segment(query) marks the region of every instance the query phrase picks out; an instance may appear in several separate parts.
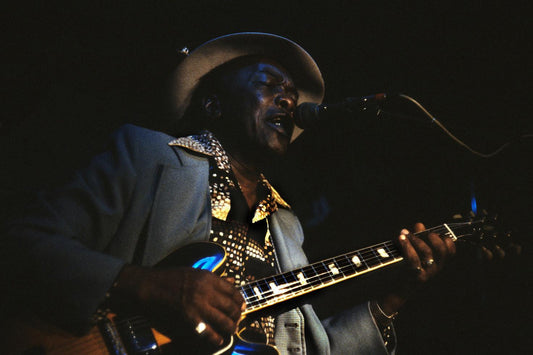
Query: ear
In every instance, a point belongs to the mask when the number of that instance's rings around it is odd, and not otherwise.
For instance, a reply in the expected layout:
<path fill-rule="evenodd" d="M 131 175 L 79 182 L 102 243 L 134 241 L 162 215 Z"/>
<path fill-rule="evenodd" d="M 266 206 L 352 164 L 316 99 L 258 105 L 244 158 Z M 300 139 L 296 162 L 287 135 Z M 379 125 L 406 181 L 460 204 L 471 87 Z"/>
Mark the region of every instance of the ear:
<path fill-rule="evenodd" d="M 210 95 L 203 98 L 202 103 L 203 109 L 206 114 L 206 116 L 212 119 L 216 119 L 220 118 L 221 114 L 221 107 L 220 102 L 217 96 L 213 94 L 214 95 Z"/>

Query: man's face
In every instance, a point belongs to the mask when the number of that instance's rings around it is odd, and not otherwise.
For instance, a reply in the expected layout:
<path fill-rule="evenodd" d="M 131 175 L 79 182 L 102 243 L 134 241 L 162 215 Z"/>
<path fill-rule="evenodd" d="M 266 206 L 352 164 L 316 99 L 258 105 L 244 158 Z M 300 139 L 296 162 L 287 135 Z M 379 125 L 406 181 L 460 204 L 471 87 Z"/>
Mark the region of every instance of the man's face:
<path fill-rule="evenodd" d="M 287 71 L 273 61 L 262 61 L 242 67 L 223 77 L 223 86 L 227 89 L 219 95 L 219 99 L 222 116 L 220 128 L 225 136 L 231 139 L 228 143 L 234 148 L 241 149 L 240 154 L 273 154 L 279 155 L 286 152 L 294 128 L 293 115 L 297 102 L 297 93 L 293 82 Z"/>

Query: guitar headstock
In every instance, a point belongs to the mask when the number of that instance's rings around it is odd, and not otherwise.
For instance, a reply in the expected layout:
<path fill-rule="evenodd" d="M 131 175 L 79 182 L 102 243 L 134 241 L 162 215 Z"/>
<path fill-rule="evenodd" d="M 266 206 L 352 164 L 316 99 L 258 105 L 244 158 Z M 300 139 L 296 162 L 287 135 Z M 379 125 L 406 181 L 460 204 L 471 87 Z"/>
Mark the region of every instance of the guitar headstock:
<path fill-rule="evenodd" d="M 508 251 L 517 254 L 521 254 L 521 247 L 513 242 L 511 230 L 505 227 L 498 218 L 497 214 L 491 215 L 484 210 L 476 215 L 472 211 L 465 215 L 459 214 L 454 215 L 452 224 L 464 225 L 466 228 L 460 228 L 461 234 L 457 234 L 458 242 L 466 243 L 480 248 L 486 259 L 499 258 L 503 258 Z"/>

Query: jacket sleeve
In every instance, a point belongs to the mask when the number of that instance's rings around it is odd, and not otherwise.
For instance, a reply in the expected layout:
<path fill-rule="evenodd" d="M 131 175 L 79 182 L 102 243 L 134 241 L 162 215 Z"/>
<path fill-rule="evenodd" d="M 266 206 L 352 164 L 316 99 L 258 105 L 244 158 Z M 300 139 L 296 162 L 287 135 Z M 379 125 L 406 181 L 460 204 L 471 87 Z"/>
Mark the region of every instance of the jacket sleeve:
<path fill-rule="evenodd" d="M 104 253 L 119 226 L 136 184 L 138 168 L 134 165 L 138 151 L 131 127 L 118 131 L 109 150 L 93 159 L 87 168 L 77 172 L 68 184 L 54 192 L 40 195 L 27 209 L 22 217 L 8 224 L 0 242 L 0 251 L 4 269 L 10 271 L 6 276 L 12 298 L 22 299 L 25 305 L 30 305 L 32 309 L 54 323 L 78 331 L 86 330 L 91 324 L 94 313 L 105 298 L 106 293 L 124 264 L 124 260 Z"/>
<path fill-rule="evenodd" d="M 346 354 L 350 353 L 350 349 L 357 349 L 353 354 L 369 354 L 376 355 L 381 354 L 385 355 L 389 353 L 384 343 L 380 332 L 372 316 L 367 302 L 359 305 L 342 313 L 321 321 L 328 335 L 332 354 Z"/>

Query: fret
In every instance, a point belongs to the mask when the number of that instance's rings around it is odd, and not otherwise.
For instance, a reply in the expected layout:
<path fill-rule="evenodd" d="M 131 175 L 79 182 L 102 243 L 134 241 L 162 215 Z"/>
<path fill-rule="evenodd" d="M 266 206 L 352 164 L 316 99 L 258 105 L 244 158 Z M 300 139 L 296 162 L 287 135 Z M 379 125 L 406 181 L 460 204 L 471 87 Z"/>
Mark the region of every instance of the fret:
<path fill-rule="evenodd" d="M 286 292 L 290 290 L 288 289 L 291 285 L 286 279 L 284 275 L 286 274 L 281 274 L 276 276 L 275 276 L 272 281 L 268 283 L 272 291 L 272 295 L 275 296 L 286 293 Z"/>
<path fill-rule="evenodd" d="M 366 258 L 361 254 L 361 251 L 357 251 L 356 253 L 358 257 L 362 263 L 361 267 L 364 268 L 361 270 L 365 270 L 370 269 L 370 267 L 367 262 Z"/>
<path fill-rule="evenodd" d="M 250 287 L 249 284 L 247 284 L 240 287 L 240 291 L 247 304 L 248 304 L 248 302 L 253 296 L 253 292 L 252 292 Z"/>
<path fill-rule="evenodd" d="M 337 262 L 345 277 L 350 276 L 356 273 L 357 273 L 356 269 L 353 264 L 349 257 L 345 254 L 340 257 L 336 258 Z"/>
<path fill-rule="evenodd" d="M 256 281 L 256 283 L 252 284 L 252 290 L 254 295 L 253 299 L 257 302 L 257 301 L 262 299 L 263 297 L 262 291 L 259 287 L 259 285 Z"/>
<path fill-rule="evenodd" d="M 387 259 L 391 257 L 389 254 L 385 249 L 386 248 L 381 247 L 381 248 L 376 249 L 376 251 L 379 257 L 381 257 L 381 259 L 379 260 Z"/>
<path fill-rule="evenodd" d="M 248 284 L 253 294 L 251 298 L 249 299 L 253 302 L 251 303 L 256 303 L 264 301 L 265 297 L 265 281 L 266 280 L 262 279 L 260 280 L 254 281 Z"/>
<path fill-rule="evenodd" d="M 374 268 L 382 264 L 378 255 L 375 249 L 371 247 L 370 246 L 365 254 L 367 254 L 367 256 L 365 259 L 366 264 L 370 267 L 368 268 Z"/>
<path fill-rule="evenodd" d="M 452 241 L 456 242 L 458 238 L 456 236 L 453 232 L 451 228 L 446 224 L 443 224 L 443 225 L 448 231 L 447 235 L 452 239 Z"/>
<path fill-rule="evenodd" d="M 379 266 L 384 264 L 388 262 L 393 257 L 385 250 L 384 245 L 379 245 L 377 246 L 372 248 L 372 250 L 376 258 L 376 260 L 379 264 L 380 265 L 376 264 L 376 266 Z"/>
<path fill-rule="evenodd" d="M 388 252 L 391 257 L 395 259 L 400 256 L 400 252 L 399 251 L 394 244 L 390 241 L 383 244 L 385 248 Z"/>
<path fill-rule="evenodd" d="M 318 286 L 322 284 L 321 280 L 313 264 L 310 265 L 305 267 L 301 269 L 308 283 L 312 286 Z"/>
<path fill-rule="evenodd" d="M 296 279 L 295 282 L 295 287 L 298 293 L 299 292 L 305 292 L 309 290 L 313 289 L 313 285 L 312 280 L 308 279 L 306 276 L 305 268 L 301 268 L 292 272 Z"/>
<path fill-rule="evenodd" d="M 352 275 L 357 273 L 357 269 L 356 268 L 355 263 L 353 260 L 353 258 L 351 258 L 352 254 L 344 254 L 343 257 L 343 262 L 345 266 L 344 267 L 349 274 Z"/>
<path fill-rule="evenodd" d="M 294 273 L 298 271 L 299 270 L 294 270 L 283 274 L 285 281 L 286 281 L 287 289 L 291 293 L 296 293 L 300 292 L 305 288 L 303 287 L 307 282 L 304 278 L 304 283 L 303 285 L 301 281 Z"/>
<path fill-rule="evenodd" d="M 268 279 L 257 280 L 259 290 L 261 291 L 261 297 L 266 300 L 267 300 L 271 297 L 272 297 L 273 292 L 267 280 L 271 279 L 270 278 Z"/>
<path fill-rule="evenodd" d="M 253 289 L 254 289 L 254 283 L 250 283 L 241 287 L 241 292 L 244 296 L 247 308 L 249 310 L 259 307 L 261 304 L 258 297 Z"/>
<path fill-rule="evenodd" d="M 318 278 L 320 279 L 321 283 L 326 283 L 330 281 L 334 280 L 334 278 L 329 269 L 324 261 L 313 264 L 315 267 L 315 271 L 317 271 Z"/>
<path fill-rule="evenodd" d="M 300 280 L 296 277 L 294 273 L 296 271 L 289 271 L 289 272 L 282 274 L 286 283 L 292 285 L 300 285 Z"/>
<path fill-rule="evenodd" d="M 347 256 L 349 259 L 353 268 L 356 273 L 361 272 L 367 269 L 368 268 L 364 262 L 364 260 L 361 255 L 357 252 L 353 252 Z"/>
<path fill-rule="evenodd" d="M 244 297 L 247 305 L 247 307 L 253 307 L 253 306 L 258 304 L 258 298 L 253 290 L 253 288 L 251 284 L 247 284 L 241 287 L 241 293 Z"/>
<path fill-rule="evenodd" d="M 316 273 L 312 267 L 307 266 L 298 270 L 297 271 L 296 276 L 302 290 L 312 289 L 315 286 L 321 285 L 318 279 L 313 278 L 313 276 L 317 274 Z"/>
<path fill-rule="evenodd" d="M 343 279 L 344 275 L 338 264 L 336 262 L 334 258 L 330 259 L 329 259 L 324 262 L 327 267 L 329 275 L 329 276 L 335 280 Z"/>
<path fill-rule="evenodd" d="M 345 261 L 345 258 L 341 257 L 337 257 L 332 259 L 336 265 L 343 277 L 344 278 L 351 275 L 351 270 L 349 270 L 349 266 L 348 268 Z"/>

